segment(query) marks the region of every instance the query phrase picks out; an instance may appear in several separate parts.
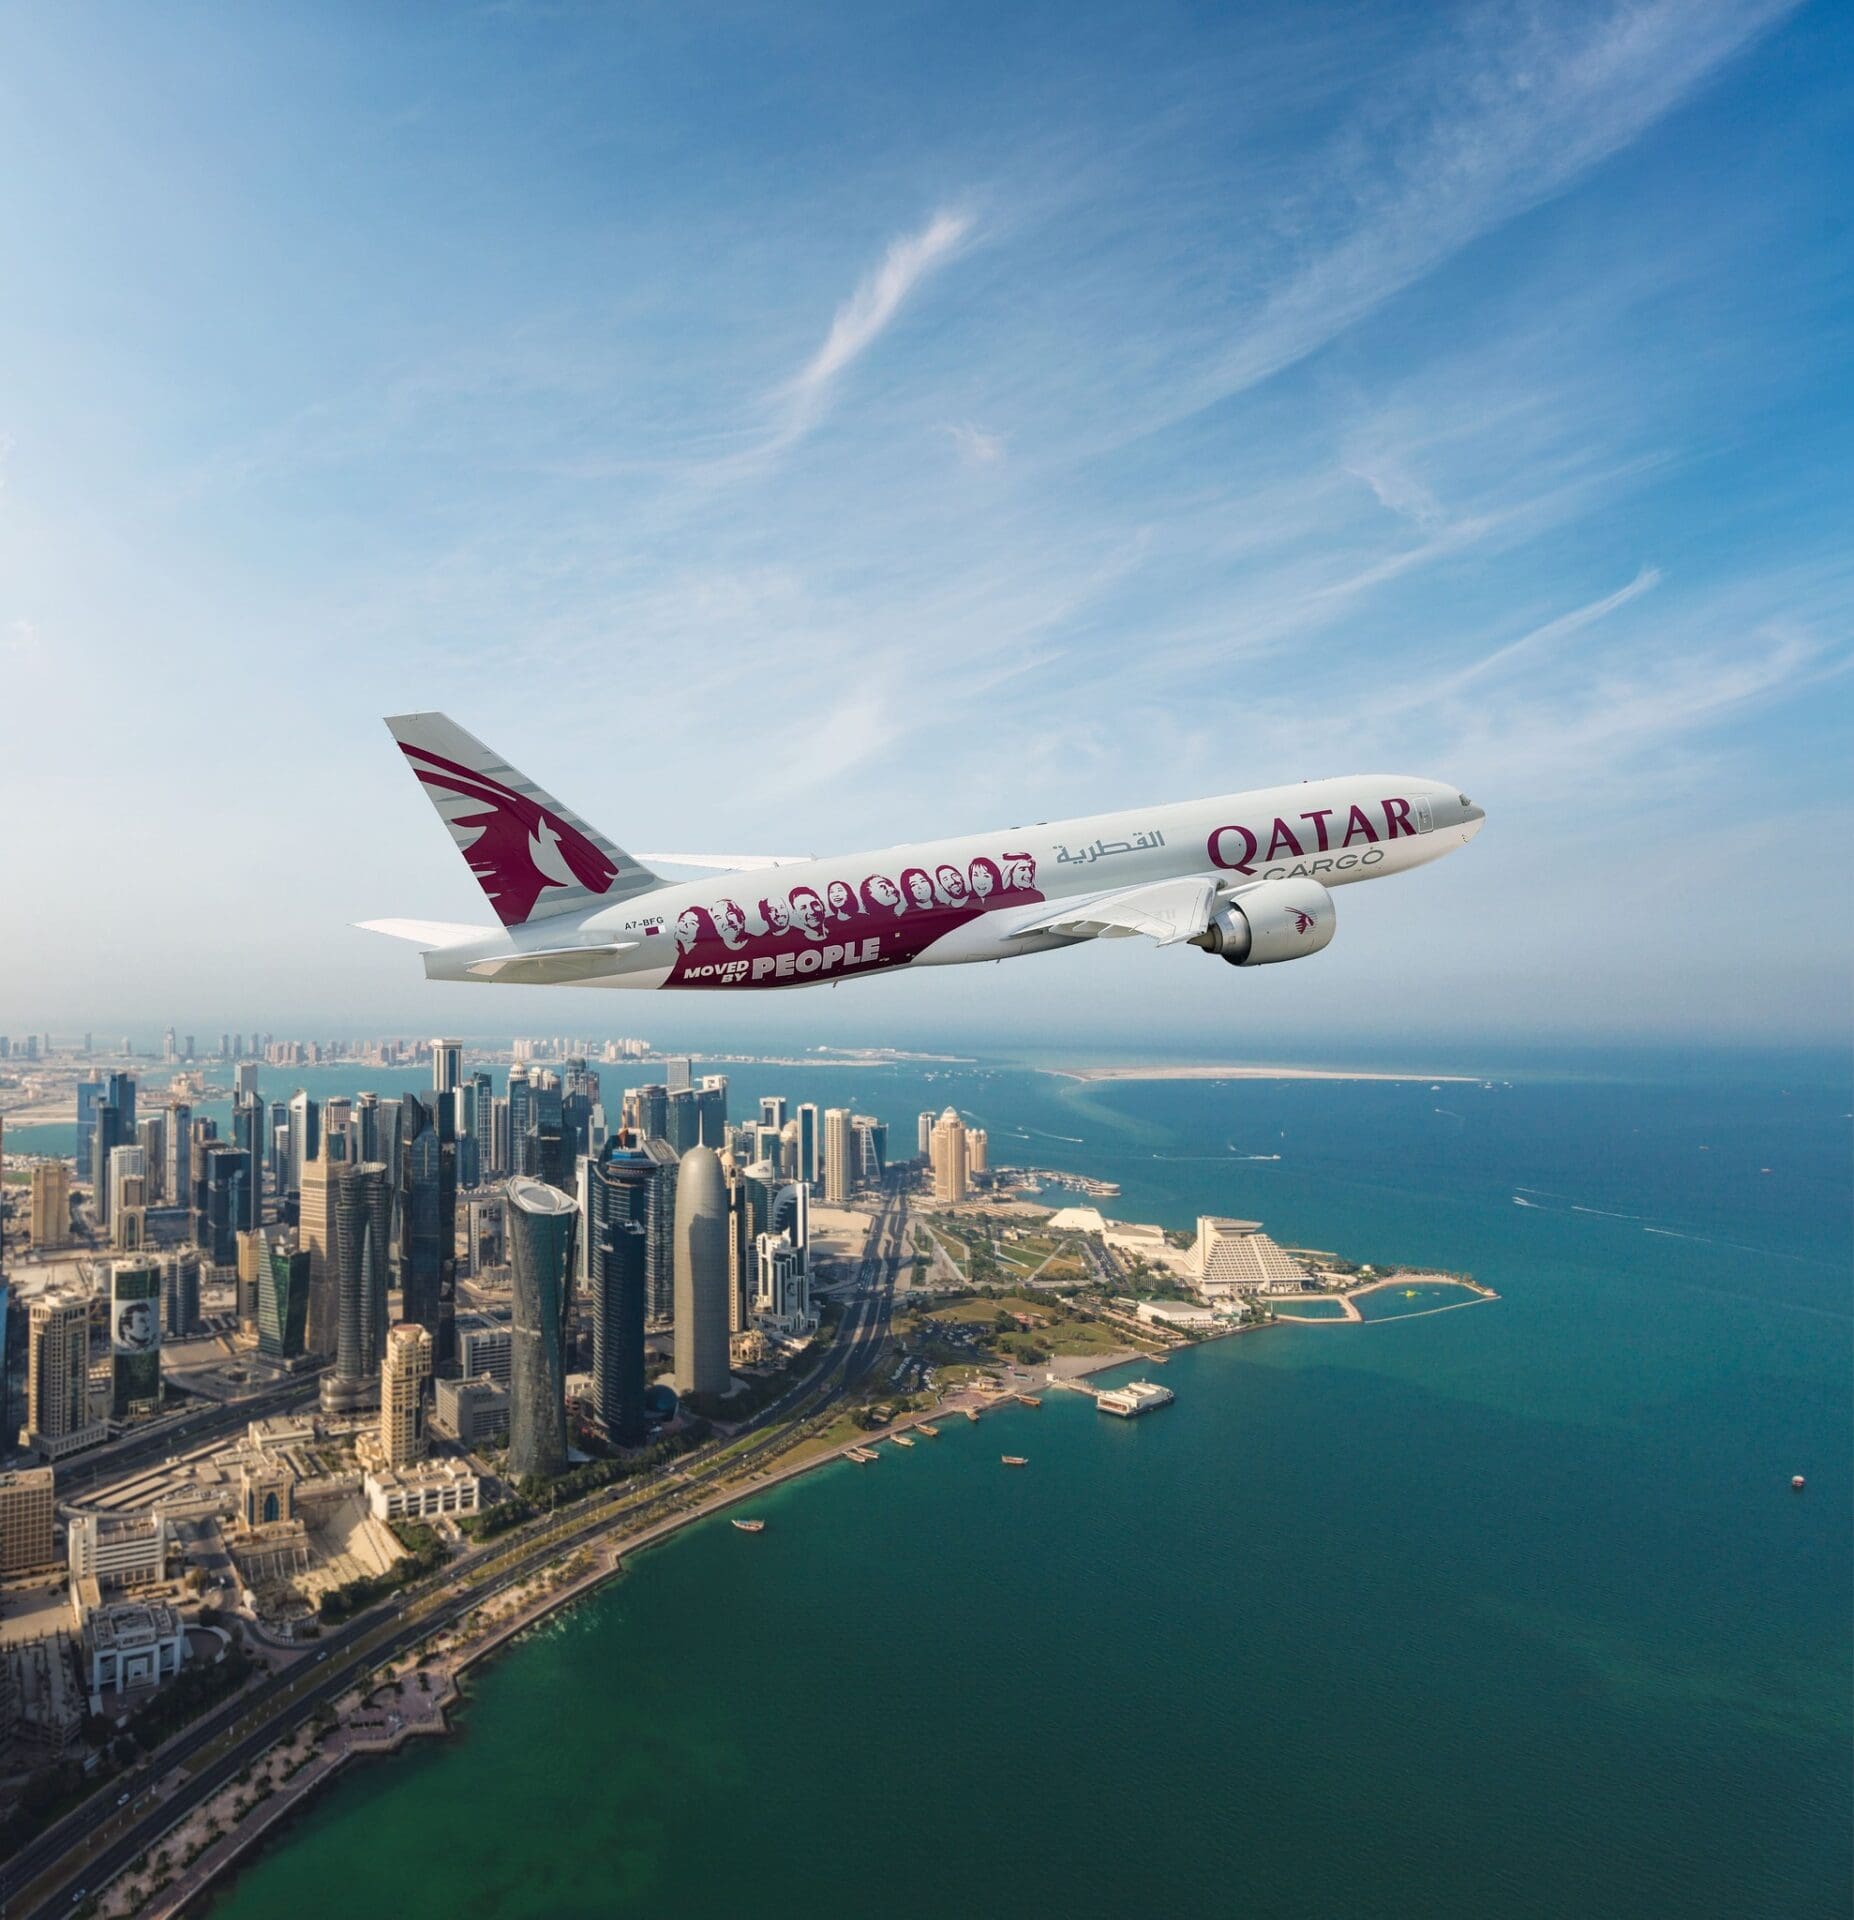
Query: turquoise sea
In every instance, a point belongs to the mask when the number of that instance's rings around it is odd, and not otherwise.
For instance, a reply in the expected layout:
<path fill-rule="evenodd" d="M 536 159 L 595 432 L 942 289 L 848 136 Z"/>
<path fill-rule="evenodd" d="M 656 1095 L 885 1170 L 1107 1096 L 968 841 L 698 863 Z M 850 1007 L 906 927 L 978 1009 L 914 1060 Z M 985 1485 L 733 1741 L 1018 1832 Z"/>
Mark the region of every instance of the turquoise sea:
<path fill-rule="evenodd" d="M 763 1500 L 763 1535 L 705 1522 L 477 1674 L 458 1738 L 351 1774 L 242 1874 L 214 1908 L 220 1920 L 456 1916 L 1019 1915 L 1830 1916 L 1850 1913 L 1854 1476 L 1850 1470 L 1850 1090 L 1840 1061 L 1529 1062 L 1480 1084 L 1072 1083 L 1022 1069 L 734 1070 L 735 1111 L 765 1090 L 881 1113 L 906 1152 L 916 1111 L 952 1102 L 990 1126 L 994 1153 L 1119 1179 L 1114 1213 L 1184 1226 L 1198 1210 L 1251 1215 L 1289 1242 L 1471 1271 L 1501 1291 L 1497 1304 L 1247 1335 L 1173 1360 L 1174 1407 L 1124 1424 L 1063 1393 L 859 1469 L 831 1466 Z"/>

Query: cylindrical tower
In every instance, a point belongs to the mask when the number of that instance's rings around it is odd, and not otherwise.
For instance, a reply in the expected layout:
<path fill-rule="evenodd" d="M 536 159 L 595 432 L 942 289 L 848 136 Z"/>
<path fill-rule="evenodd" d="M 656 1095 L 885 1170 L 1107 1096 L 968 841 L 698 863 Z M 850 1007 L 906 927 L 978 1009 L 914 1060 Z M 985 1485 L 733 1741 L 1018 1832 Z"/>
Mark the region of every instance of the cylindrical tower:
<path fill-rule="evenodd" d="M 578 1213 L 573 1196 L 535 1179 L 519 1175 L 507 1183 L 505 1221 L 512 1274 L 513 1310 L 511 1361 L 510 1440 L 506 1472 L 511 1480 L 559 1474 L 566 1466 L 565 1365 L 566 1308 Z"/>
<path fill-rule="evenodd" d="M 675 1386 L 681 1394 L 720 1395 L 727 1391 L 729 1380 L 727 1197 L 720 1157 L 707 1146 L 695 1146 L 683 1155 L 679 1166 L 675 1226 L 674 1297 Z"/>
<path fill-rule="evenodd" d="M 386 1326 L 387 1276 L 391 1208 L 386 1167 L 377 1163 L 338 1163 L 331 1169 L 334 1186 L 334 1252 L 337 1301 L 336 1358 L 333 1374 L 322 1381 L 323 1407 L 338 1411 L 365 1407 L 376 1402 Z"/>

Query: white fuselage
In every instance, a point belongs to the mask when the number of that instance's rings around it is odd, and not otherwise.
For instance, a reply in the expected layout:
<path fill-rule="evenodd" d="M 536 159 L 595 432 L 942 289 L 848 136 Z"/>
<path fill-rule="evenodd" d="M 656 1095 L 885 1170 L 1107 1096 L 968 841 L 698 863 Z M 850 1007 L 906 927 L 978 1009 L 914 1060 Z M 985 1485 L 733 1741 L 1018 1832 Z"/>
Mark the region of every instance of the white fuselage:
<path fill-rule="evenodd" d="M 1481 826 L 1482 812 L 1451 787 L 1430 779 L 1360 775 L 1060 821 L 738 872 L 659 888 L 578 916 L 544 918 L 487 939 L 426 954 L 427 972 L 436 979 L 479 980 L 497 957 L 581 946 L 610 949 L 609 966 L 571 984 L 626 988 L 757 989 L 819 983 L 901 966 L 989 961 L 1074 943 L 1073 933 L 1019 931 L 1050 916 L 1052 903 L 1080 902 L 1156 882 L 1213 875 L 1222 899 L 1276 879 L 1311 880 L 1328 889 L 1411 869 L 1465 844 Z"/>

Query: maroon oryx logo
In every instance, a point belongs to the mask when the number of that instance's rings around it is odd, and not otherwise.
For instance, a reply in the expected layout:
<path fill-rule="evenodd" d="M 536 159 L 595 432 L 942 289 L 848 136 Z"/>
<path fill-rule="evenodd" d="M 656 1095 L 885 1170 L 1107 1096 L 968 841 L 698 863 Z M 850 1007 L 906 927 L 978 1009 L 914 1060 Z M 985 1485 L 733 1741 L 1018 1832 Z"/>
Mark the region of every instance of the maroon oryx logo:
<path fill-rule="evenodd" d="M 577 885 L 596 895 L 605 893 L 617 877 L 616 865 L 587 836 L 541 803 L 494 778 L 411 743 L 400 743 L 422 784 L 466 803 L 480 803 L 480 810 L 447 815 L 471 866 L 505 926 L 523 924 L 544 891 Z"/>
<path fill-rule="evenodd" d="M 1302 909 L 1293 909 L 1294 929 L 1298 934 L 1306 934 L 1314 928 L 1314 920 L 1312 915 Z"/>

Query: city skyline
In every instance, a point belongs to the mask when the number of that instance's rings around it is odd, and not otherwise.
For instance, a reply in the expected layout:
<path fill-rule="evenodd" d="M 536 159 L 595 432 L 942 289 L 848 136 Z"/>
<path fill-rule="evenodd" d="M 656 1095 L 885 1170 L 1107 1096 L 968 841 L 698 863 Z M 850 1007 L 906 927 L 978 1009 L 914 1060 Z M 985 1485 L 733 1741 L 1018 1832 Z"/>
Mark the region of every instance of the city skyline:
<path fill-rule="evenodd" d="M 1537 15 L 1235 15 L 1158 35 L 1133 11 L 903 23 L 803 11 L 705 45 L 697 97 L 680 24 L 516 8 L 446 25 L 415 18 L 232 22 L 208 77 L 153 22 L 24 7 L 0 31 L 11 86 L 0 170 L 37 183 L 14 209 L 26 274 L 0 321 L 14 386 L 0 410 L 0 678 L 12 712 L 73 720 L 8 730 L 8 800 L 65 832 L 16 836 L 10 881 L 47 934 L 0 963 L 0 1027 L 195 1023 L 264 991 L 281 1019 L 471 1033 L 470 1000 L 417 983 L 348 923 L 388 912 L 472 919 L 478 905 L 380 745 L 379 714 L 440 704 L 549 776 L 622 842 L 818 852 L 1085 811 L 1103 789 L 1151 803 L 1365 766 L 1446 770 L 1489 808 L 1477 859 L 1361 903 L 1317 961 L 1237 981 L 1198 958 L 1093 950 L 1052 960 L 1057 982 L 924 980 L 676 1016 L 678 1043 L 949 1038 L 1285 1047 L 1400 1035 L 1837 1041 L 1845 1035 L 1846 878 L 1812 873 L 1802 920 L 1732 903 L 1782 846 L 1845 830 L 1847 413 L 1833 233 L 1846 188 L 1847 22 L 1831 8 L 1572 6 Z M 516 1029 L 581 1025 L 561 995 L 535 990 Z"/>

